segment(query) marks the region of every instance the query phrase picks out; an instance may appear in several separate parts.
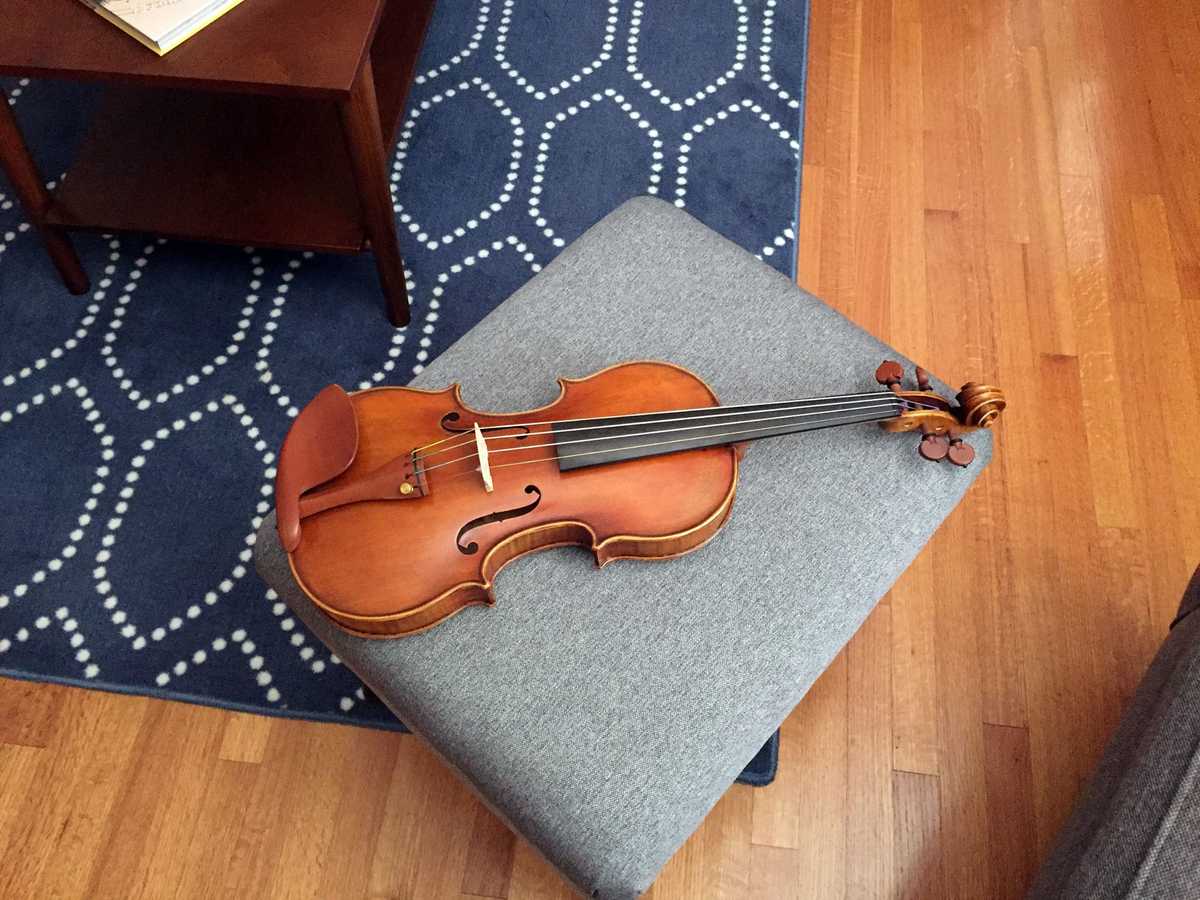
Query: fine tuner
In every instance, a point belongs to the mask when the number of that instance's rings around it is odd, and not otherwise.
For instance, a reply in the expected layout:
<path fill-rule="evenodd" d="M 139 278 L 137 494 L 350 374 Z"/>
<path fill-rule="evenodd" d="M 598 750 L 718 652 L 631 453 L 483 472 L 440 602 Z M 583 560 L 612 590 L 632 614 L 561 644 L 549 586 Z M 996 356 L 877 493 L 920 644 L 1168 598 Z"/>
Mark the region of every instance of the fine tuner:
<path fill-rule="evenodd" d="M 885 361 L 874 375 L 888 389 L 799 399 L 722 406 L 702 378 L 668 362 L 621 363 L 580 379 L 559 378 L 560 397 L 542 408 L 515 414 L 483 413 L 464 404 L 458 384 L 437 392 L 405 387 L 372 388 L 350 395 L 334 384 L 324 389 L 297 415 L 281 450 L 276 480 L 277 528 L 298 583 L 319 608 L 343 628 L 368 637 L 399 637 L 428 629 L 474 604 L 494 605 L 493 584 L 497 572 L 511 560 L 540 549 L 569 544 L 590 548 L 600 566 L 621 558 L 662 559 L 690 553 L 717 535 L 731 513 L 742 454 L 750 441 L 819 429 L 877 423 L 886 431 L 920 431 L 920 456 L 966 467 L 975 456 L 962 435 L 993 424 L 1006 405 L 1000 389 L 968 382 L 952 402 L 935 392 L 924 369 L 916 369 L 916 390 L 904 390 L 901 364 Z"/>

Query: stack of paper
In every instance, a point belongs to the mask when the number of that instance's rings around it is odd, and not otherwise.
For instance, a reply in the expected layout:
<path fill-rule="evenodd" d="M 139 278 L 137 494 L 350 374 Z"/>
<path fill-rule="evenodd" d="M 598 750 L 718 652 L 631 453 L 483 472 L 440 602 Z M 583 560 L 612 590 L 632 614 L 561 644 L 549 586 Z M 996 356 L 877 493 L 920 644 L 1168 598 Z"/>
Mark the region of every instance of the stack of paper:
<path fill-rule="evenodd" d="M 238 4 L 242 0 L 81 0 L 109 21 L 162 56 Z"/>

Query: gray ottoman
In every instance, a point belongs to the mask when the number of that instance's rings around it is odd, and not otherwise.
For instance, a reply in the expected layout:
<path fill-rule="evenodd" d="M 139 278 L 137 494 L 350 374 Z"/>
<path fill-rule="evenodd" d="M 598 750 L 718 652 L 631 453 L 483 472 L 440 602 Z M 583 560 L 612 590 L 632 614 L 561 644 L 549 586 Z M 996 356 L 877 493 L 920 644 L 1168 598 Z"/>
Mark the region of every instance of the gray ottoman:
<path fill-rule="evenodd" d="M 589 554 L 575 549 L 552 550 L 518 560 L 499 575 L 495 608 L 473 607 L 425 634 L 393 641 L 363 640 L 338 630 L 296 589 L 269 518 L 258 535 L 256 558 L 260 573 L 330 647 L 510 825 L 588 896 L 614 900 L 639 896 L 808 689 L 958 501 L 991 457 L 990 436 L 973 437 L 978 459 L 968 470 L 920 460 L 916 438 L 861 425 L 756 443 L 746 455 L 732 519 L 718 537 L 697 553 L 665 562 L 619 562 L 597 572 Z M 599 223 L 427 368 L 412 384 L 431 388 L 462 380 L 466 401 L 477 408 L 509 411 L 534 408 L 557 396 L 556 375 L 580 377 L 620 360 L 664 358 L 701 374 L 728 403 L 870 390 L 878 362 L 896 353 L 747 253 L 666 203 L 646 198 L 628 202 Z"/>

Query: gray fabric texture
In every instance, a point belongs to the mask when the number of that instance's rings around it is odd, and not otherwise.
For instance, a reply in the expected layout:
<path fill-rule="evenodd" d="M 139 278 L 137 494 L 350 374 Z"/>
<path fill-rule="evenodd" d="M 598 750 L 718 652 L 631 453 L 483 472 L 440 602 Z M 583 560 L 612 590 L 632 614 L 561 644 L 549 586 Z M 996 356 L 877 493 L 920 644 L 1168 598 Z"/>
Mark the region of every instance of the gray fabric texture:
<path fill-rule="evenodd" d="M 763 441 L 749 447 L 731 521 L 707 547 L 680 559 L 660 562 L 620 561 L 598 572 L 587 552 L 567 548 L 535 554 L 508 566 L 497 579 L 495 608 L 474 608 L 421 635 L 392 641 L 361 640 L 331 626 L 295 588 L 269 519 L 258 534 L 257 559 L 261 574 L 336 653 L 419 735 L 468 781 L 491 807 L 586 895 L 611 900 L 639 896 L 828 664 L 987 464 L 992 451 L 989 434 L 972 440 L 979 457 L 969 470 L 920 460 L 914 438 L 865 425 Z M 508 412 L 540 406 L 557 396 L 556 375 L 580 377 L 622 360 L 665 359 L 692 369 L 728 404 L 875 389 L 873 373 L 882 358 L 903 358 L 781 275 L 668 203 L 641 197 L 616 209 L 434 362 L 412 384 L 430 388 L 463 381 L 465 400 L 476 408 Z"/>
<path fill-rule="evenodd" d="M 1198 569 L 1180 606 L 1181 615 L 1143 678 L 1130 705 L 1028 896 L 1032 900 L 1195 900 L 1200 897 L 1200 866 L 1197 862 L 1197 842 L 1200 831 L 1200 614 L 1195 611 L 1200 599 L 1200 573 Z"/>

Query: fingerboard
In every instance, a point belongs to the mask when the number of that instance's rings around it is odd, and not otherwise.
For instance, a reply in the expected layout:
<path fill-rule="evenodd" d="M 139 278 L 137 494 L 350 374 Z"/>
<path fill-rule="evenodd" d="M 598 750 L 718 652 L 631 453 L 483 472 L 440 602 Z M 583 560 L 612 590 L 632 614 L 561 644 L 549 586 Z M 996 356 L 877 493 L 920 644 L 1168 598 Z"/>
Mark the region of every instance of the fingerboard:
<path fill-rule="evenodd" d="M 553 423 L 551 429 L 560 470 L 564 471 L 646 457 L 847 425 L 884 421 L 899 415 L 904 409 L 903 401 L 889 393 L 874 393 L 846 398 L 821 398 L 744 406 L 675 411 Z"/>

